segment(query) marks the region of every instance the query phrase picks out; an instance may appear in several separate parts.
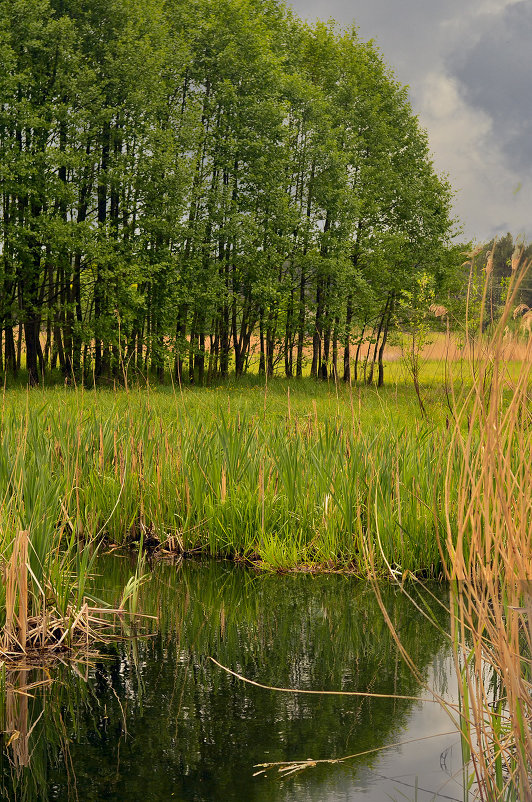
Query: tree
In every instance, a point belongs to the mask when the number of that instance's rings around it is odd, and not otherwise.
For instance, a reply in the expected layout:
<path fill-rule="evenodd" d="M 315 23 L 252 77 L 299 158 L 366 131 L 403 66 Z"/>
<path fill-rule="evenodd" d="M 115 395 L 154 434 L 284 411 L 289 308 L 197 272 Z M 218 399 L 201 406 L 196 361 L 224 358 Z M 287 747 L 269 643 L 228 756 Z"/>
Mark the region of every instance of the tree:
<path fill-rule="evenodd" d="M 374 365 L 379 364 L 378 382 L 383 383 L 383 351 L 396 307 L 423 271 L 441 285 L 451 229 L 449 186 L 434 173 L 425 139 L 400 87 L 371 43 L 361 42 L 355 30 L 340 31 L 331 23 L 304 24 L 276 0 L 70 0 L 0 0 L 0 44 L 4 69 L 0 78 L 0 154 L 2 158 L 0 316 L 5 370 L 19 369 L 23 343 L 31 383 L 58 366 L 67 380 L 117 381 L 129 370 L 162 378 L 170 368 L 178 380 L 200 381 L 247 370 L 257 348 L 259 371 L 271 373 L 282 364 L 286 377 L 303 374 L 307 348 L 311 348 L 311 376 L 337 379 L 341 360 L 344 380 L 353 380 L 351 345 L 355 342 L 354 379 L 364 347 L 367 380 L 373 380 Z"/>

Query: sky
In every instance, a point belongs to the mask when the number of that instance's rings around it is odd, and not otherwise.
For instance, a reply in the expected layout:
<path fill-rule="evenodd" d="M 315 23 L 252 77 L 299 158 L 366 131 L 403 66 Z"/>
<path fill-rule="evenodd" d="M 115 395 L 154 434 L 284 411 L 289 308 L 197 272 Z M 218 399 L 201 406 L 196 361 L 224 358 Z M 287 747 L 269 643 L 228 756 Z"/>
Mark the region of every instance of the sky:
<path fill-rule="evenodd" d="M 429 143 L 436 170 L 447 175 L 455 192 L 454 210 L 463 227 L 463 237 L 481 242 L 507 232 L 532 238 L 532 0 L 292 0 L 291 4 L 298 15 L 308 20 L 333 18 L 345 26 L 355 23 L 363 40 L 373 39 L 401 83 L 408 85 L 412 107 L 429 136 Z"/>

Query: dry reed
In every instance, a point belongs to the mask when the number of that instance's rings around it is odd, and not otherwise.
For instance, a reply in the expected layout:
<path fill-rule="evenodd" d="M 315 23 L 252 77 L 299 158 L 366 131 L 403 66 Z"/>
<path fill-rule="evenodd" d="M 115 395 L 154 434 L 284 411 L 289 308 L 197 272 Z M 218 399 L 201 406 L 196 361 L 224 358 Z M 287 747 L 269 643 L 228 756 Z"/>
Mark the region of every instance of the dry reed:
<path fill-rule="evenodd" d="M 448 364 L 454 421 L 448 453 L 445 486 L 445 535 L 439 541 L 445 575 L 450 583 L 450 634 L 460 699 L 459 710 L 433 692 L 460 730 L 464 767 L 464 799 L 471 794 L 483 802 L 532 802 L 532 410 L 530 394 L 532 362 L 532 336 L 520 343 L 520 361 L 517 373 L 509 364 L 508 322 L 516 306 L 520 285 L 531 265 L 512 259 L 513 276 L 504 309 L 490 337 L 482 337 L 473 350 L 467 329 L 465 333 L 465 349 L 469 356 L 470 389 L 459 399 L 454 393 L 452 358 Z M 378 602 L 403 657 L 422 685 L 424 680 L 406 650 L 386 611 L 376 580 L 375 544 L 365 543 Z M 491 271 L 488 260 L 479 328 L 482 332 Z M 403 586 L 404 579 L 388 564 L 389 574 Z M 439 518 L 438 499 L 433 500 L 435 518 Z"/>
<path fill-rule="evenodd" d="M 62 614 L 47 598 L 48 587 L 39 587 L 38 600 L 31 587 L 29 550 L 31 546 L 28 530 L 20 530 L 14 540 L 11 554 L 2 571 L 2 580 L 5 587 L 5 624 L 0 630 L 0 658 L 6 661 L 17 661 L 35 657 L 40 660 L 45 651 L 48 655 L 64 651 L 83 648 L 88 649 L 92 642 L 105 639 L 114 631 L 117 618 L 123 623 L 125 616 L 136 618 L 138 589 L 145 577 L 138 571 L 128 582 L 124 591 L 120 607 L 116 609 L 91 605 L 84 597 L 78 605 L 73 599 Z"/>
<path fill-rule="evenodd" d="M 530 400 L 530 373 L 532 366 L 532 338 L 528 339 L 517 379 L 510 376 L 505 359 L 505 331 L 527 265 L 523 265 L 514 279 L 506 306 L 481 359 L 472 371 L 472 387 L 466 398 L 455 404 L 456 418 L 447 477 L 447 525 L 446 548 L 451 558 L 447 575 L 451 582 L 451 631 L 462 705 L 461 716 L 466 758 L 470 756 L 476 796 L 487 802 L 502 800 L 532 801 L 532 687 L 531 683 L 532 631 L 532 492 L 532 418 Z M 461 465 L 456 496 L 454 465 L 457 457 Z"/>

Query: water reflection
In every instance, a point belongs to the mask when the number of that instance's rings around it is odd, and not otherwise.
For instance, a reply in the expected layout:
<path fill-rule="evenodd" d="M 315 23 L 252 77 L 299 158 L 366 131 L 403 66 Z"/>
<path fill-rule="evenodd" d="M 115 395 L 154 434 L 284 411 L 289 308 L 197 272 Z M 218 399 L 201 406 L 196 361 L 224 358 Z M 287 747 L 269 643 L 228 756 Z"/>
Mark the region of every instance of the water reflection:
<path fill-rule="evenodd" d="M 211 800 L 274 802 L 281 800 L 352 800 L 413 799 L 416 774 L 423 789 L 430 782 L 430 795 L 418 791 L 417 800 L 446 798 L 433 796 L 457 767 L 459 747 L 454 736 L 394 748 L 390 753 L 374 752 L 345 764 L 323 764 L 280 782 L 271 771 L 267 777 L 252 777 L 256 762 L 335 758 L 450 729 L 448 721 L 437 706 L 408 700 L 278 694 L 242 683 L 210 663 L 208 655 L 249 678 L 274 686 L 352 691 L 415 696 L 421 691 L 398 655 L 370 586 L 343 576 L 262 576 L 224 563 L 186 564 L 179 567 L 157 566 L 151 583 L 144 587 L 143 611 L 159 615 L 158 630 L 149 637 L 106 645 L 100 658 L 82 670 L 63 665 L 53 670 L 53 684 L 35 687 L 29 696 L 19 692 L 24 686 L 47 679 L 47 672 L 37 670 L 7 675 L 2 730 L 20 733 L 3 752 L 0 788 L 5 800 L 152 801 L 174 799 L 192 802 Z M 442 690 L 450 674 L 444 639 L 395 588 L 385 587 L 382 595 L 404 645 L 429 681 Z M 112 595 L 132 569 L 117 557 L 101 563 L 100 594 Z M 455 784 L 447 784 L 444 795 L 459 800 Z M 445 628 L 445 613 L 435 605 L 434 614 Z M 456 756 L 448 752 L 453 743 Z"/>

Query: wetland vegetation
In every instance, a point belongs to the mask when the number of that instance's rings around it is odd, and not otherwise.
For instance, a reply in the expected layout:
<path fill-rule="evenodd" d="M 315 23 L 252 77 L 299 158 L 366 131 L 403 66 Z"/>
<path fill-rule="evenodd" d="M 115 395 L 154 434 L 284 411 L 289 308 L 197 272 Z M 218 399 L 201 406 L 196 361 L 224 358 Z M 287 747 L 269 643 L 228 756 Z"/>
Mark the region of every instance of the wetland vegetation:
<path fill-rule="evenodd" d="M 0 419 L 0 725 L 3 739 L 1 793 L 20 800 L 77 798 L 145 798 L 146 773 L 156 798 L 168 798 L 170 782 L 183 799 L 320 799 L 361 792 L 342 762 L 347 754 L 367 779 L 376 755 L 411 718 L 420 693 L 441 704 L 459 741 L 461 790 L 486 802 L 530 802 L 532 795 L 531 619 L 532 445 L 530 390 L 532 299 L 527 263 L 531 251 L 508 236 L 464 256 L 451 213 L 452 189 L 433 167 L 425 137 L 401 87 L 373 44 L 331 23 L 305 24 L 277 0 L 88 0 L 0 0 L 0 369 L 3 385 Z M 264 782 L 263 769 L 292 778 L 283 787 Z M 320 687 L 368 696 L 304 696 Z M 441 358 L 427 363 L 431 340 L 437 340 Z M 143 781 L 129 786 L 121 761 Z M 415 785 L 392 793 L 430 794 Z M 448 700 L 444 682 L 455 684 L 455 701 Z M 452 655 L 454 672 L 436 670 Z M 89 778 L 99 765 L 102 782 Z"/>
<path fill-rule="evenodd" d="M 520 273 L 492 334 L 476 339 L 476 357 L 447 365 L 442 378 L 413 387 L 396 365 L 396 381 L 387 387 L 254 378 L 225 382 L 214 388 L 129 387 L 112 390 L 55 387 L 5 391 L 2 408 L 1 505 L 3 700 L 2 714 L 9 770 L 3 780 L 8 794 L 21 787 L 21 798 L 38 798 L 54 765 L 63 777 L 75 743 L 84 743 L 85 702 L 70 713 L 72 729 L 65 731 L 66 701 L 55 704 L 47 673 L 32 673 L 27 659 L 42 663 L 54 654 L 62 661 L 79 656 L 83 641 L 87 676 L 71 698 L 84 697 L 96 681 L 94 639 L 128 672 L 137 672 L 138 688 L 116 696 L 122 717 L 115 732 L 119 742 L 128 723 L 123 703 L 129 694 L 141 703 L 143 652 L 161 640 L 165 616 L 188 617 L 187 585 L 169 590 L 156 578 L 155 602 L 142 588 L 152 575 L 146 558 L 214 557 L 242 563 L 229 571 L 342 572 L 346 577 L 323 577 L 315 587 L 348 588 L 352 598 L 362 593 L 372 635 L 382 626 L 396 650 L 395 666 L 410 672 L 415 691 L 400 673 L 392 703 L 412 701 L 422 693 L 443 707 L 460 747 L 460 759 L 448 783 L 460 776 L 464 794 L 487 800 L 528 800 L 530 796 L 530 530 L 530 341 L 523 342 L 519 361 L 507 362 L 507 324 L 519 290 Z M 454 657 L 456 699 L 427 682 L 427 663 L 405 634 L 405 622 L 389 611 L 395 593 L 418 615 L 447 656 Z M 265 753 L 257 771 L 321 774 L 348 755 L 358 765 L 358 752 L 339 753 L 327 734 L 329 756 Z M 297 699 L 304 679 L 315 680 L 310 657 L 307 675 L 295 670 L 269 690 L 268 676 L 261 675 L 262 692 Z M 232 679 L 245 699 L 245 681 L 258 674 L 241 658 L 208 648 L 238 673 Z M 33 771 L 28 742 L 39 737 L 41 722 L 55 733 Z M 450 581 L 430 597 L 430 604 L 412 600 L 412 590 L 431 578 Z M 102 554 L 111 550 L 123 555 L 119 586 L 110 579 Z M 218 616 L 222 642 L 229 613 L 212 600 L 202 614 Z M 154 642 L 137 640 L 139 611 L 145 616 L 145 634 L 155 625 Z M 126 646 L 114 647 L 104 627 L 113 621 Z M 316 666 L 327 665 L 317 645 L 313 653 Z M 381 579 L 392 580 L 395 589 L 382 590 Z M 368 661 L 367 646 L 360 646 L 362 657 L 349 659 Z M 166 568 L 179 584 L 179 571 L 172 565 Z M 103 586 L 94 581 L 95 571 L 103 570 Z M 334 625 L 328 635 L 330 646 L 338 638 Z M 37 692 L 35 729 L 30 720 Z M 172 637 L 180 644 L 181 622 Z M 425 792 L 414 777 L 414 793 Z M 307 798 L 316 798 L 311 780 Z M 316 623 L 317 637 L 326 637 Z"/>
<path fill-rule="evenodd" d="M 200 604 L 201 616 L 215 619 L 221 645 L 231 627 L 244 626 L 243 600 L 224 600 L 219 578 L 263 576 L 295 570 L 285 591 L 284 604 L 296 605 L 295 587 L 307 588 L 308 624 L 296 623 L 297 637 L 316 638 L 304 672 L 287 667 L 273 679 L 264 669 L 265 658 L 255 654 L 253 663 L 210 646 L 193 659 L 195 682 L 202 682 L 206 656 L 214 656 L 244 677 L 284 688 L 345 690 L 345 681 L 327 670 L 335 685 L 317 681 L 327 661 L 320 649 L 337 648 L 342 611 L 330 601 L 319 613 L 310 597 L 336 599 L 339 586 L 353 602 L 360 596 L 363 630 L 372 642 L 382 630 L 389 634 L 384 653 L 395 644 L 396 697 L 426 695 L 449 712 L 461 757 L 451 774 L 482 799 L 528 799 L 530 643 L 527 588 L 530 554 L 530 462 L 522 457 L 530 451 L 529 360 L 509 368 L 495 358 L 481 360 L 469 377 L 463 402 L 449 425 L 449 392 L 440 383 L 424 385 L 425 413 L 413 388 L 403 382 L 383 389 L 310 382 L 230 383 L 214 389 L 137 388 L 126 390 L 42 389 L 11 391 L 3 398 L 2 549 L 6 590 L 13 588 L 11 647 L 3 652 L 4 726 L 10 745 L 6 788 L 23 787 L 50 782 L 50 767 L 64 777 L 66 758 L 84 764 L 74 745 L 90 738 L 93 684 L 108 669 L 86 651 L 87 677 L 72 694 L 81 707 L 54 707 L 53 691 L 45 686 L 36 693 L 60 733 L 41 757 L 41 780 L 32 772 L 25 739 L 41 737 L 30 723 L 17 730 L 17 715 L 29 716 L 26 694 L 48 677 L 20 662 L 23 615 L 44 617 L 64 611 L 60 631 L 50 630 L 48 643 L 62 659 L 79 652 L 78 613 L 90 608 L 109 612 L 122 627 L 126 645 L 100 647 L 139 686 L 116 697 L 117 738 L 127 726 L 122 700 L 132 695 L 142 709 L 143 669 L 171 619 L 176 649 L 191 615 L 186 576 L 204 577 L 215 597 Z M 342 759 L 327 730 L 328 756 L 322 746 L 310 756 L 290 750 L 248 754 L 256 763 L 286 761 L 286 770 L 330 775 L 330 762 Z M 408 596 L 427 578 L 450 579 L 451 597 L 445 584 L 415 612 L 437 650 L 421 654 L 406 625 L 415 609 Z M 455 657 L 457 692 L 453 702 L 426 680 L 427 659 L 439 650 Z M 158 617 L 155 639 L 129 641 L 137 611 Z M 182 559 L 191 568 L 161 567 L 155 569 L 153 597 L 142 585 L 152 575 L 144 559 L 147 551 L 152 557 Z M 368 648 L 351 633 L 344 643 L 362 651 L 346 660 L 368 664 Z M 203 555 L 227 560 L 208 569 L 186 558 Z M 13 563 L 21 532 L 26 534 L 27 557 Z M 117 550 L 118 581 L 102 553 Z M 276 609 L 272 601 L 256 625 L 261 632 Z M 296 788 L 309 786 L 308 799 L 319 798 L 311 780 L 297 781 Z M 390 600 L 401 598 L 401 615 L 390 614 Z M 221 792 L 216 777 L 202 799 Z M 395 588 L 383 589 L 378 577 L 392 579 Z M 316 579 L 309 571 L 343 572 Z M 246 699 L 247 689 L 233 677 L 232 683 Z M 278 630 L 284 649 L 292 636 Z M 191 783 L 208 781 L 193 770 Z M 1 613 L 5 633 L 7 608 L 4 600 Z M 72 729 L 64 729 L 68 709 Z M 499 331 L 491 346 L 503 343 Z M 158 660 L 169 661 L 166 648 Z"/>

